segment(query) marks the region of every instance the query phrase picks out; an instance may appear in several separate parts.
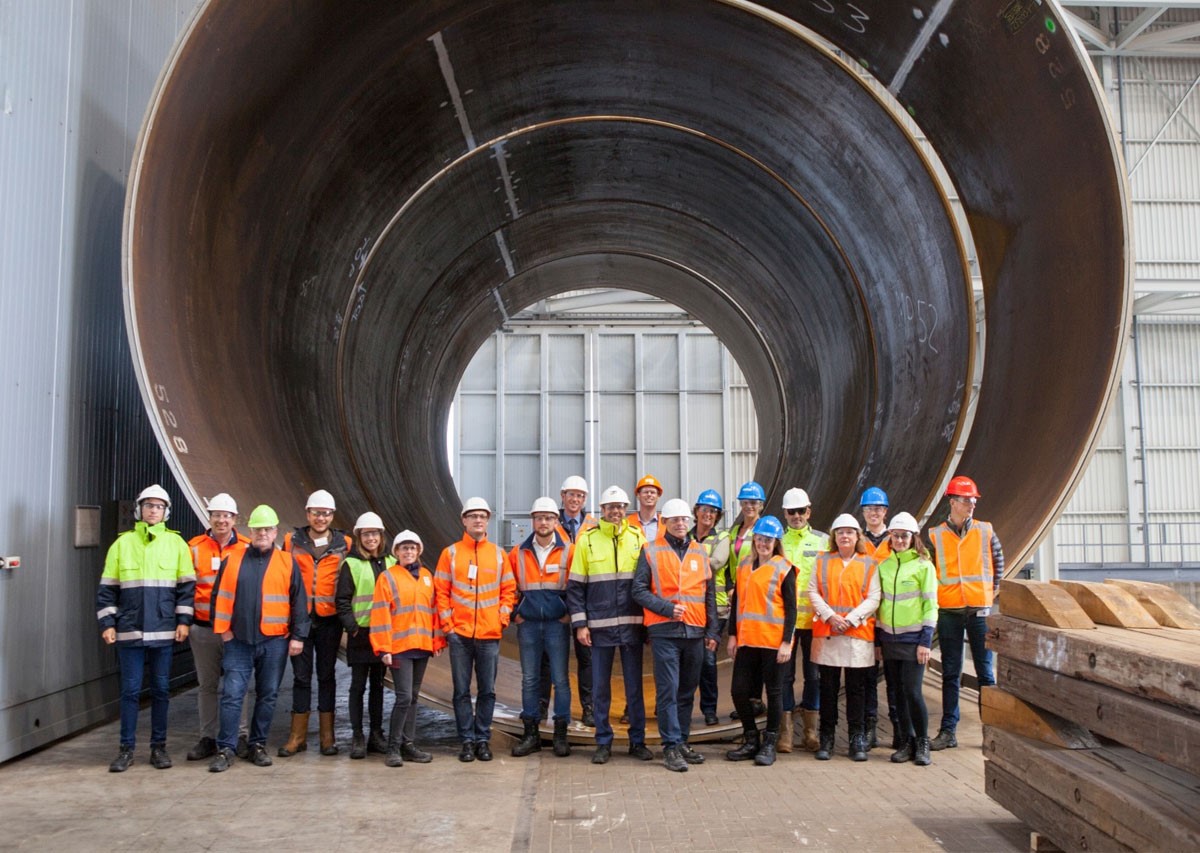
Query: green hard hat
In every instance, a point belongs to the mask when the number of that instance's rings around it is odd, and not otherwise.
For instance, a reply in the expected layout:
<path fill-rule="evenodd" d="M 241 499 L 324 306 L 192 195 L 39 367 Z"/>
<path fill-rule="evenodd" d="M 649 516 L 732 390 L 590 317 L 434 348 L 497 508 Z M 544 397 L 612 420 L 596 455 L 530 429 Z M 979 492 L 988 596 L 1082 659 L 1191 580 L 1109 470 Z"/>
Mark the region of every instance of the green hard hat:
<path fill-rule="evenodd" d="M 270 506 L 264 505 L 257 505 L 251 513 L 248 519 L 248 527 L 253 528 L 266 528 L 278 526 L 279 520 L 277 513 Z"/>

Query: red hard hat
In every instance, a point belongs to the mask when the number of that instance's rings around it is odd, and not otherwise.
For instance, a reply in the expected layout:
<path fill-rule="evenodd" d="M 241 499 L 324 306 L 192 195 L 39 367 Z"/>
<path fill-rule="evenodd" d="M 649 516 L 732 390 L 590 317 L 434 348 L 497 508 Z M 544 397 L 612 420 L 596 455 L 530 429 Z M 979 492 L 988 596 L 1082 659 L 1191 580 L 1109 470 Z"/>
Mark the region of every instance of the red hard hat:
<path fill-rule="evenodd" d="M 636 483 L 635 492 L 647 486 L 657 489 L 660 495 L 663 493 L 663 488 L 658 479 L 651 475 L 645 475 Z"/>
<path fill-rule="evenodd" d="M 971 478 L 964 476 L 955 476 L 949 482 L 945 494 L 948 496 L 954 496 L 976 498 L 982 497 L 981 496 L 975 483 Z"/>

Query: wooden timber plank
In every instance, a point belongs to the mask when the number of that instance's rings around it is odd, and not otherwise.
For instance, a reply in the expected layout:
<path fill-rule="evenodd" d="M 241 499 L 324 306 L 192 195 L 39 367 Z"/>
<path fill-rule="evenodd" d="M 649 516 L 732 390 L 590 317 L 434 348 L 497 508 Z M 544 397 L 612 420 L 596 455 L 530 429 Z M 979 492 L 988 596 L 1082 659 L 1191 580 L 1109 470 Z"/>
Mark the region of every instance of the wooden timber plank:
<path fill-rule="evenodd" d="M 997 654 L 1088 681 L 1107 685 L 1131 694 L 1177 706 L 1194 713 L 1200 712 L 1200 660 L 1189 660 L 1170 652 L 1164 653 L 1161 643 L 1150 643 L 1147 634 L 1103 626 L 1097 630 L 1066 630 L 1051 628 L 998 614 L 988 617 L 988 644 Z"/>
<path fill-rule="evenodd" d="M 1103 642 L 1108 642 L 1120 647 L 1134 649 L 1166 658 L 1171 658 L 1191 664 L 1200 665 L 1200 633 L 1168 628 L 1148 629 L 1125 629 L 1102 625 L 1098 625 L 1096 631 Z"/>
<path fill-rule="evenodd" d="M 1166 585 L 1141 581 L 1118 579 L 1106 579 L 1105 583 L 1119 587 L 1133 594 L 1143 606 L 1162 626 L 1190 630 L 1200 630 L 1200 610 L 1177 592 Z"/>
<path fill-rule="evenodd" d="M 1061 628 L 1093 628 L 1092 621 L 1080 606 L 1068 593 L 1051 584 L 1043 582 L 1005 579 L 1000 582 L 999 609 L 1005 615 L 1031 622 Z"/>
<path fill-rule="evenodd" d="M 998 684 L 1011 694 L 1042 709 L 1053 708 L 1055 713 L 1095 733 L 1192 774 L 1200 773 L 1200 716 L 1167 705 L 1146 700 L 1107 686 L 1090 683 L 1002 656 L 997 663 L 996 675 Z M 1009 731 L 1017 731 L 1002 723 L 993 723 Z M 985 712 L 984 723 L 991 723 Z"/>
<path fill-rule="evenodd" d="M 1089 853 L 1096 851 L 1129 851 L 1135 849 L 1119 843 L 1077 816 L 1064 810 L 1051 798 L 1044 795 L 993 761 L 985 761 L 985 791 L 994 800 L 1036 831 L 1049 838 L 1062 850 Z"/>
<path fill-rule="evenodd" d="M 1200 793 L 1161 777 L 1148 785 L 1146 775 L 1130 777 L 1123 749 L 1069 750 L 1054 747 L 992 727 L 984 727 L 984 754 L 988 761 L 1024 781 L 1041 794 L 1053 800 L 1066 812 L 1074 815 L 1117 842 L 1141 850 L 1200 850 Z"/>
<path fill-rule="evenodd" d="M 1143 628 L 1156 629 L 1161 627 L 1158 622 L 1138 601 L 1134 595 L 1117 586 L 1104 583 L 1054 580 L 1050 582 L 1070 594 L 1093 621 L 1099 624 L 1129 628 Z"/>
<path fill-rule="evenodd" d="M 995 686 L 984 686 L 981 690 L 981 719 L 984 724 L 993 726 L 1059 747 L 1072 749 L 1101 747 L 1099 741 L 1085 728 L 1072 721 L 1045 709 L 1046 703 L 1030 704 L 1029 697 L 1020 698 L 1012 692 Z M 1001 666 L 1009 662 L 1004 659 L 1000 659 Z"/>

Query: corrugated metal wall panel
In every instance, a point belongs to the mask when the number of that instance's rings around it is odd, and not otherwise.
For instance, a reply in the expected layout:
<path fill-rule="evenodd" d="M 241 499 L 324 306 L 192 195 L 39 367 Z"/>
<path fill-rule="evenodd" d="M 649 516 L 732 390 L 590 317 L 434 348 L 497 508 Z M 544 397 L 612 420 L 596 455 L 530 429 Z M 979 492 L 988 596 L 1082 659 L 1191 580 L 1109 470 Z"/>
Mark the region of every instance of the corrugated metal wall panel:
<path fill-rule="evenodd" d="M 23 568 L 0 578 L 0 761 L 115 713 L 115 653 L 97 640 L 93 596 L 105 552 L 117 529 L 117 500 L 130 499 L 148 482 L 163 482 L 181 509 L 170 522 L 189 535 L 198 529 L 157 447 L 132 370 L 123 323 L 120 260 L 124 183 L 142 113 L 177 29 L 195 4 L 100 0 L 88 3 L 51 1 L 0 6 L 0 78 L 5 84 L 4 132 L 0 136 L 0 313 L 6 324 L 5 419 L 0 424 L 0 512 L 0 551 L 24 557 Z M 73 507 L 78 504 L 102 506 L 102 547 L 73 549 Z M 181 653 L 178 670 L 186 668 L 191 658 Z"/>

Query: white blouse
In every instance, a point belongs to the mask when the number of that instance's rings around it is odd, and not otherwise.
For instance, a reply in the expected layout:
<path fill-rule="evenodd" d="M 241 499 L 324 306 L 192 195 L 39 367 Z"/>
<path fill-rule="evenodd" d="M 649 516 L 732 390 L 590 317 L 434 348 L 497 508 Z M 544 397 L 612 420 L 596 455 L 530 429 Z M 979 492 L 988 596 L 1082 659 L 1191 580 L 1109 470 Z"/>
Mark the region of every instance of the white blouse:
<path fill-rule="evenodd" d="M 870 667 L 875 663 L 875 647 L 873 642 L 843 635 L 835 635 L 828 637 L 813 637 L 812 658 L 818 665 L 855 668 Z M 854 627 L 863 624 L 879 607 L 881 595 L 878 573 L 874 572 L 869 585 L 867 597 L 847 615 L 847 619 Z M 817 572 L 813 571 L 810 580 L 808 592 L 816 620 L 827 622 L 833 617 L 834 611 L 819 593 Z"/>

